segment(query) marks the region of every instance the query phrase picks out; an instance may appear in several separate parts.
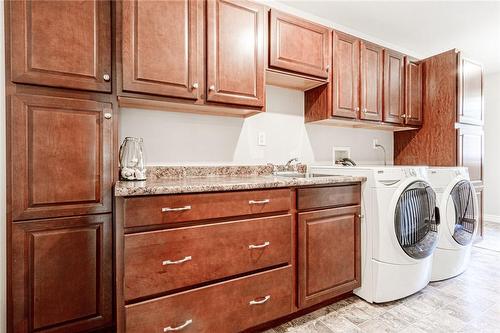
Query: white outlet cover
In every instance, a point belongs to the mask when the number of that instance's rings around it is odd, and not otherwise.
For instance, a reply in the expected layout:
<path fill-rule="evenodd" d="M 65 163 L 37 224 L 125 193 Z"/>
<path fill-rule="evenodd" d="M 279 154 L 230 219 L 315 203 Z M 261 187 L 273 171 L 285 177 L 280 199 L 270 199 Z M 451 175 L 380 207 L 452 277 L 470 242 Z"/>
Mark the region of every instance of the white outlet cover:
<path fill-rule="evenodd" d="M 266 146 L 266 133 L 264 132 L 259 132 L 258 135 L 258 145 L 261 146 Z"/>

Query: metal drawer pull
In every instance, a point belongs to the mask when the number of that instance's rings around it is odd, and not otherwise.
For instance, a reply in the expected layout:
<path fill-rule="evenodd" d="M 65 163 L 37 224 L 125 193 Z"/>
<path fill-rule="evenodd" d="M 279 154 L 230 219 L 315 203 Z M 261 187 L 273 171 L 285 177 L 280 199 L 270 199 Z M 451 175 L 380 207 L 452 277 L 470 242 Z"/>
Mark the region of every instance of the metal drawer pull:
<path fill-rule="evenodd" d="M 247 202 L 251 205 L 256 204 L 265 204 L 270 202 L 270 199 L 265 199 L 263 200 L 249 200 L 249 202 Z"/>
<path fill-rule="evenodd" d="M 253 300 L 249 302 L 249 305 L 258 305 L 266 303 L 271 297 L 272 296 L 268 295 L 263 298 L 263 299 L 259 301 Z"/>
<path fill-rule="evenodd" d="M 175 327 L 168 326 L 168 327 L 163 328 L 163 332 L 176 331 L 177 331 L 181 330 L 185 328 L 191 324 L 192 324 L 193 320 L 191 319 L 189 319 L 183 324 L 179 326 Z"/>
<path fill-rule="evenodd" d="M 271 242 L 267 241 L 265 243 L 258 245 L 252 245 L 254 244 L 249 245 L 249 249 L 257 249 L 264 248 L 270 245 L 270 243 Z"/>
<path fill-rule="evenodd" d="M 162 212 L 169 212 L 182 211 L 191 210 L 192 207 L 189 205 L 187 205 L 187 206 L 175 208 L 171 208 L 167 207 L 162 208 Z"/>
<path fill-rule="evenodd" d="M 166 260 L 161 263 L 164 265 L 168 265 L 179 264 L 192 260 L 192 258 L 191 256 L 187 256 L 184 258 L 176 261 Z"/>

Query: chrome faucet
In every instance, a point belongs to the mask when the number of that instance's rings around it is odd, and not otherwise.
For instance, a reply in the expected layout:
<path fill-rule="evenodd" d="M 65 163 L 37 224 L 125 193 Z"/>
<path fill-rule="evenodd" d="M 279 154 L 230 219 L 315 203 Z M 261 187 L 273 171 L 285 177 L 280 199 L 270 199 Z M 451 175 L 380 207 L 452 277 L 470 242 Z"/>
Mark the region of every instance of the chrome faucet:
<path fill-rule="evenodd" d="M 384 146 L 380 144 L 375 144 L 375 148 L 378 148 L 383 150 L 384 156 L 384 166 L 388 165 L 387 164 L 386 151 Z"/>
<path fill-rule="evenodd" d="M 295 157 L 293 158 L 288 161 L 287 162 L 285 165 L 285 169 L 288 170 L 289 170 L 290 167 L 293 162 L 297 162 L 298 164 L 299 160 L 297 157 Z"/>

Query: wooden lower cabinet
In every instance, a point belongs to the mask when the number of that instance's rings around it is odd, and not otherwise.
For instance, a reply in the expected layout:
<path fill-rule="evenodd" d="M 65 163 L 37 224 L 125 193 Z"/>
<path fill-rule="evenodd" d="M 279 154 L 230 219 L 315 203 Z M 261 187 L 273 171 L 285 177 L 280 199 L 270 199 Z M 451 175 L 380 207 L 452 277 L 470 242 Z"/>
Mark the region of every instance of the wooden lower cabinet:
<path fill-rule="evenodd" d="M 292 298 L 293 290 L 293 270 L 291 266 L 284 267 L 184 292 L 126 306 L 126 332 L 131 333 L 180 331 L 185 332 L 203 332 L 232 333 L 241 331 L 291 313 L 293 306 Z"/>
<path fill-rule="evenodd" d="M 360 229 L 360 206 L 346 207 L 299 213 L 298 222 L 298 252 L 299 272 L 298 276 L 299 298 L 299 307 L 304 308 L 327 300 L 353 290 L 361 285 L 360 274 L 361 270 L 360 263 L 361 254 Z"/>
<path fill-rule="evenodd" d="M 11 286 L 12 295 L 10 302 L 12 317 L 10 323 L 9 332 L 23 333 L 28 332 L 58 332 L 65 333 L 86 331 L 112 324 L 112 214 L 98 215 L 12 223 L 12 236 L 11 265 L 12 269 Z"/>

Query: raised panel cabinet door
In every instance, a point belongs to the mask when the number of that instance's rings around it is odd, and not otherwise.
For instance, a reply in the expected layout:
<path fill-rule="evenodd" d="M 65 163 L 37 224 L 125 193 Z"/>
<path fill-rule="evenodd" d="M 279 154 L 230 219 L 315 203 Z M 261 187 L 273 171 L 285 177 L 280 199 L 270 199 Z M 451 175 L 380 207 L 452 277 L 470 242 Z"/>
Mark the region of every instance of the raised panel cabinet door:
<path fill-rule="evenodd" d="M 112 207 L 111 179 L 112 175 L 112 104 L 88 100 L 32 95 L 13 95 L 10 99 L 11 180 L 12 219 L 19 220 L 111 212 Z"/>
<path fill-rule="evenodd" d="M 360 252 L 361 248 L 360 237 L 360 205 L 351 207 L 339 208 L 300 213 L 298 218 L 299 228 L 298 254 L 299 272 L 299 307 L 304 308 L 321 302 L 351 291 L 360 286 L 361 281 L 360 270 Z"/>
<path fill-rule="evenodd" d="M 458 122 L 479 125 L 483 125 L 483 71 L 481 65 L 459 55 L 459 64 L 458 83 L 459 87 L 458 104 Z"/>
<path fill-rule="evenodd" d="M 406 98 L 405 103 L 405 124 L 412 126 L 421 126 L 423 122 L 423 63 L 409 57 L 406 57 L 405 62 L 405 70 L 406 74 L 405 83 L 405 94 Z"/>
<path fill-rule="evenodd" d="M 327 79 L 331 60 L 331 50 L 330 30 L 326 27 L 271 9 L 270 14 L 269 57 L 269 66 L 284 70 Z"/>
<path fill-rule="evenodd" d="M 383 73 L 383 48 L 375 44 L 363 41 L 361 43 L 361 63 L 360 67 L 361 87 L 361 108 L 360 119 L 366 120 L 381 121 L 382 119 L 382 95 Z"/>
<path fill-rule="evenodd" d="M 383 53 L 384 55 L 384 72 L 383 91 L 384 95 L 383 102 L 383 108 L 384 122 L 387 122 L 397 124 L 403 124 L 405 115 L 404 110 L 405 78 L 405 56 L 402 54 L 391 50 L 385 49 Z"/>
<path fill-rule="evenodd" d="M 333 95 L 332 112 L 332 116 L 352 118 L 358 118 L 360 109 L 359 98 L 359 79 L 360 53 L 360 42 L 358 38 L 334 30 L 333 35 L 333 66 L 332 71 L 333 75 L 332 82 Z"/>
<path fill-rule="evenodd" d="M 126 91 L 192 99 L 198 99 L 201 94 L 203 83 L 202 65 L 203 53 L 203 2 L 195 0 L 177 0 L 163 1 L 133 0 L 122 2 L 122 76 L 123 82 L 122 89 Z"/>
<path fill-rule="evenodd" d="M 260 5 L 244 0 L 208 0 L 207 6 L 207 101 L 256 107 L 264 107 L 264 102 L 264 8 Z"/>
<path fill-rule="evenodd" d="M 483 180 L 484 143 L 484 132 L 482 127 L 470 125 L 461 125 L 458 131 L 457 159 L 458 157 L 457 165 L 461 166 L 468 167 L 470 179 L 473 182 Z"/>
<path fill-rule="evenodd" d="M 475 188 L 478 207 L 478 222 L 477 227 L 478 229 L 475 236 L 475 241 L 478 241 L 482 239 L 484 235 L 484 188 L 482 182 L 480 183 L 474 184 Z"/>
<path fill-rule="evenodd" d="M 13 82 L 86 90 L 111 92 L 111 24 L 110 1 L 104 0 L 63 1 L 43 0 L 16 0 L 9 1 L 10 11 L 10 38 L 11 78 Z"/>
<path fill-rule="evenodd" d="M 85 331 L 112 324 L 112 218 L 110 214 L 28 222 L 16 222 L 12 224 L 11 280 L 12 294 L 10 300 L 11 310 L 11 332 L 21 333 L 30 332 L 56 332 L 61 333 Z"/>

